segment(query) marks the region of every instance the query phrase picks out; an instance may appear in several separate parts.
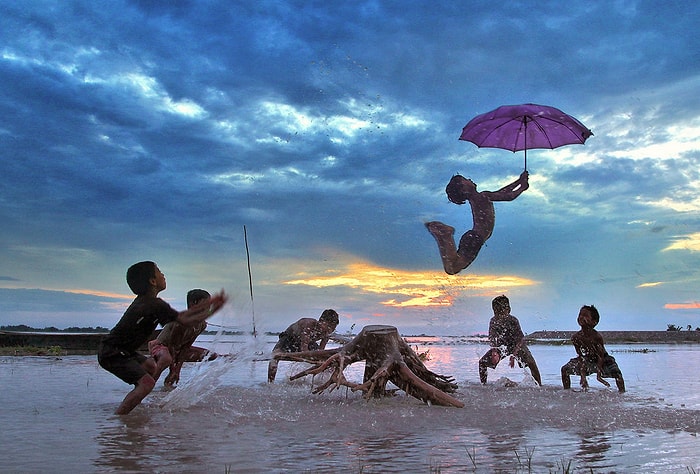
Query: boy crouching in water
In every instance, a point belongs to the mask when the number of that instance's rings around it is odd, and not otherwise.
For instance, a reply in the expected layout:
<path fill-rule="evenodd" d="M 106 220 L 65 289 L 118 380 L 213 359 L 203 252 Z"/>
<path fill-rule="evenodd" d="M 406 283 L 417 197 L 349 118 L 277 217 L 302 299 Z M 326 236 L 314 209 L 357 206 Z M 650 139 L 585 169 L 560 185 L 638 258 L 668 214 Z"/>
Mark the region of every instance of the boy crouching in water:
<path fill-rule="evenodd" d="M 179 312 L 157 296 L 166 286 L 165 276 L 154 262 L 144 261 L 133 265 L 128 269 L 126 277 L 129 287 L 137 296 L 116 325 L 102 341 L 98 351 L 98 362 L 105 369 L 127 383 L 135 385 L 134 389 L 127 394 L 115 413 L 120 415 L 129 413 L 152 391 L 163 367 L 158 367 L 154 360 L 143 355 L 137 351 L 147 340 L 159 324 L 164 325 L 174 320 L 188 326 L 200 323 L 220 309 L 227 302 L 228 297 L 223 291 L 185 311 Z"/>
<path fill-rule="evenodd" d="M 571 339 L 578 356 L 572 359 L 561 368 L 562 381 L 564 389 L 569 389 L 571 385 L 570 375 L 581 375 L 580 385 L 584 390 L 588 389 L 587 376 L 593 373 L 597 373 L 597 380 L 609 388 L 610 384 L 603 378 L 614 378 L 618 389 L 620 393 L 625 392 L 625 386 L 622 374 L 614 358 L 606 352 L 602 336 L 594 328 L 598 323 L 600 318 L 598 310 L 592 305 L 584 305 L 580 310 L 577 321 L 582 329 L 573 335 Z"/>
<path fill-rule="evenodd" d="M 175 321 L 165 325 L 155 340 L 149 341 L 148 348 L 158 368 L 157 375 L 169 366 L 169 372 L 164 381 L 164 386 L 168 389 L 174 389 L 180 379 L 180 373 L 184 362 L 200 362 L 206 358 L 210 361 L 218 357 L 217 353 L 193 345 L 198 336 L 207 329 L 207 321 L 202 321 L 193 325 L 187 326 Z M 187 294 L 187 305 L 188 309 L 211 297 L 210 293 L 202 289 L 192 289 Z"/>

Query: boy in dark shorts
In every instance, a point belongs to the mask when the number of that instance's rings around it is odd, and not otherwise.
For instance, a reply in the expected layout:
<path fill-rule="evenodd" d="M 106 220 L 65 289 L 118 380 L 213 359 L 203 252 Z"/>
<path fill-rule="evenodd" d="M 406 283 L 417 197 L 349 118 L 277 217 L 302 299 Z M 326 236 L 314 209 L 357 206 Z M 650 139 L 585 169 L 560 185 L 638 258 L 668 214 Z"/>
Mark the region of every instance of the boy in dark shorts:
<path fill-rule="evenodd" d="M 268 382 L 273 383 L 276 376 L 278 364 L 278 360 L 274 358 L 274 353 L 287 352 L 296 352 L 316 350 L 324 350 L 330 335 L 335 330 L 339 322 L 339 317 L 336 311 L 332 309 L 325 309 L 318 320 L 311 318 L 302 318 L 291 325 L 283 332 L 279 334 L 279 339 L 272 352 L 273 357 L 270 361 L 268 367 Z"/>
<path fill-rule="evenodd" d="M 562 382 L 564 388 L 569 389 L 571 385 L 570 375 L 581 375 L 580 384 L 584 391 L 588 389 L 587 376 L 596 373 L 598 381 L 607 387 L 611 385 L 603 378 L 614 378 L 619 392 L 625 392 L 625 386 L 622 374 L 614 358 L 606 352 L 602 336 L 594 328 L 598 323 L 600 318 L 598 310 L 592 305 L 584 305 L 580 310 L 577 321 L 582 329 L 574 334 L 571 339 L 578 356 L 572 359 L 561 368 Z"/>
<path fill-rule="evenodd" d="M 479 373 L 481 384 L 487 384 L 487 368 L 495 369 L 503 357 L 510 355 L 510 367 L 514 367 L 516 357 L 521 364 L 530 369 L 532 376 L 538 384 L 542 385 L 540 373 L 534 358 L 526 344 L 524 334 L 517 318 L 510 314 L 511 309 L 508 298 L 504 294 L 493 299 L 492 306 L 494 314 L 489 323 L 489 341 L 492 347 L 479 361 Z"/>
<path fill-rule="evenodd" d="M 184 362 L 199 362 L 208 356 L 208 360 L 213 360 L 217 357 L 217 353 L 211 353 L 206 349 L 200 347 L 192 346 L 196 339 L 207 327 L 206 320 L 187 327 L 179 322 L 174 321 L 166 324 L 156 339 L 149 342 L 149 350 L 157 364 L 160 373 L 168 366 L 169 372 L 164 381 L 164 387 L 169 388 L 174 388 L 180 380 L 180 372 Z M 192 289 L 187 294 L 187 306 L 190 308 L 211 297 L 210 293 L 202 289 Z"/>
<path fill-rule="evenodd" d="M 127 394 L 115 413 L 120 415 L 129 413 L 151 392 L 160 373 L 159 368 L 152 358 L 148 358 L 137 351 L 143 345 L 159 324 L 164 325 L 172 321 L 177 321 L 185 325 L 194 325 L 206 320 L 226 303 L 228 296 L 222 291 L 210 299 L 182 312 L 178 312 L 156 295 L 167 287 L 165 277 L 154 262 L 144 261 L 133 265 L 128 269 L 126 277 L 129 287 L 137 296 L 116 325 L 102 341 L 98 353 L 98 362 L 106 370 L 114 374 L 126 383 L 135 385 L 134 389 Z"/>

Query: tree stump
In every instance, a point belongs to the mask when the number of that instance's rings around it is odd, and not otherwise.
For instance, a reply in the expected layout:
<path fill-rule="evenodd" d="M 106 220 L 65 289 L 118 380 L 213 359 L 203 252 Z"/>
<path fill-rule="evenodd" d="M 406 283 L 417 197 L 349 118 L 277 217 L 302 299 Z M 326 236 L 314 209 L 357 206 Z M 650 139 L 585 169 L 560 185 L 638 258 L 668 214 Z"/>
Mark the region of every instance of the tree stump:
<path fill-rule="evenodd" d="M 463 407 L 464 403 L 447 394 L 456 392 L 457 387 L 452 377 L 436 374 L 426 368 L 418 356 L 400 336 L 396 327 L 384 325 L 372 325 L 364 327 L 358 335 L 351 341 L 339 348 L 327 350 L 290 353 L 280 353 L 272 356 L 279 360 L 300 361 L 315 365 L 291 377 L 291 381 L 307 375 L 318 374 L 328 369 L 334 369 L 327 382 L 314 389 L 313 393 L 321 393 L 327 389 L 333 390 L 345 385 L 353 391 L 361 390 L 366 398 L 376 398 L 392 393 L 386 389 L 386 383 L 391 382 L 409 395 L 429 404 L 444 406 Z M 345 378 L 343 372 L 346 367 L 358 361 L 365 361 L 363 384 L 353 383 Z"/>

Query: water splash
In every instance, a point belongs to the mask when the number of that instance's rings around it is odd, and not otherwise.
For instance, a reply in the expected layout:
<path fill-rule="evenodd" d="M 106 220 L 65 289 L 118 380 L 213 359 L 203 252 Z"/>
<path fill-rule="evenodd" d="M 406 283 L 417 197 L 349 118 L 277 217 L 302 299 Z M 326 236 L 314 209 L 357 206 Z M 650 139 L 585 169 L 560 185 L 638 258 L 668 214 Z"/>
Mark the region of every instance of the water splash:
<path fill-rule="evenodd" d="M 161 406 L 163 408 L 178 409 L 191 407 L 203 401 L 222 384 L 221 377 L 232 369 L 232 365 L 237 361 L 236 355 L 223 356 L 212 361 L 199 363 L 190 378 L 168 394 L 162 399 Z"/>

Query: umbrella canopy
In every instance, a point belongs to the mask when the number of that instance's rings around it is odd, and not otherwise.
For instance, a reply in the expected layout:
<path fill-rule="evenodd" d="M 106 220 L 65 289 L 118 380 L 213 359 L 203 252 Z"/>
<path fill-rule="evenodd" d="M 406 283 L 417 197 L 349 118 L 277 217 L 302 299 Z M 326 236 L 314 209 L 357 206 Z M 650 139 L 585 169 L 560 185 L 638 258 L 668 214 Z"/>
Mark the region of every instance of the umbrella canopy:
<path fill-rule="evenodd" d="M 570 144 L 584 144 L 587 138 L 593 135 L 591 131 L 575 118 L 553 107 L 534 104 L 523 104 L 502 106 L 492 111 L 474 117 L 463 129 L 460 140 L 470 141 L 479 147 L 501 148 L 513 151 L 525 150 L 525 169 L 527 169 L 527 149 L 551 149 Z"/>

